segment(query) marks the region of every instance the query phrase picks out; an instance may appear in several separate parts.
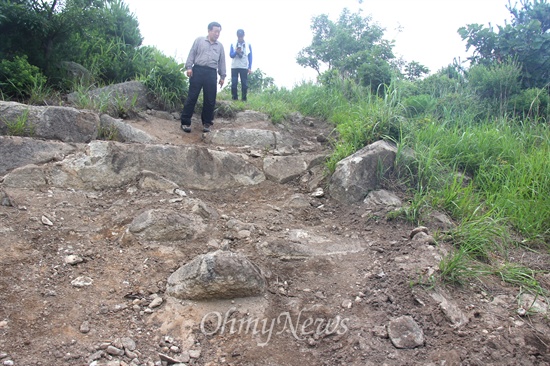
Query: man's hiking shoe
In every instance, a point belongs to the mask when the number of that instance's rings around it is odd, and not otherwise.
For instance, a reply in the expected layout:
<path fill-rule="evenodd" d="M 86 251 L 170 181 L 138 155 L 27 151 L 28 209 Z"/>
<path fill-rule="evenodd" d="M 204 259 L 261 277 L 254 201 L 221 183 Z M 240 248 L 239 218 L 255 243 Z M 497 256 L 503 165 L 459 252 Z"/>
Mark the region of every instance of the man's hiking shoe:
<path fill-rule="evenodd" d="M 207 127 L 206 124 L 203 128 L 203 133 L 209 133 L 211 131 L 208 125 Z"/>
<path fill-rule="evenodd" d="M 182 123 L 181 128 L 184 132 L 189 133 L 191 132 L 191 127 L 189 126 L 183 125 Z"/>

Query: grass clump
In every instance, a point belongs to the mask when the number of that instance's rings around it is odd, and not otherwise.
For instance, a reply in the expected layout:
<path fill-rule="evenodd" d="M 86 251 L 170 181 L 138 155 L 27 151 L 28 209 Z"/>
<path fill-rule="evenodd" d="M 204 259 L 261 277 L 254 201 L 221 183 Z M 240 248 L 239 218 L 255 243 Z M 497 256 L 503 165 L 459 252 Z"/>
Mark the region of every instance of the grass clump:
<path fill-rule="evenodd" d="M 29 110 L 24 110 L 15 120 L 11 121 L 4 121 L 7 128 L 7 134 L 10 136 L 25 136 L 29 137 L 33 136 L 35 132 L 35 128 L 28 120 L 28 116 Z"/>

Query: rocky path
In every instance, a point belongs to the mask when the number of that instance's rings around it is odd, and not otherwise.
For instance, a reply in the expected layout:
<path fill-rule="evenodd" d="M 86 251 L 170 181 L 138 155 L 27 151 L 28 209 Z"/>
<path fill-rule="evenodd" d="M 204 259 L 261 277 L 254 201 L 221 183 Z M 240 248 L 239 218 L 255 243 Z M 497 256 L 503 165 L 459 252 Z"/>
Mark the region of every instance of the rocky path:
<path fill-rule="evenodd" d="M 4 365 L 331 365 L 550 365 L 550 333 L 547 302 L 495 279 L 476 280 L 461 287 L 444 286 L 437 281 L 438 261 L 451 249 L 447 243 L 434 243 L 430 236 L 438 224 L 429 222 L 419 235 L 411 235 L 415 227 L 406 222 L 385 220 L 386 205 L 343 204 L 330 198 L 320 158 L 328 153 L 331 128 L 323 122 L 296 117 L 294 121 L 276 127 L 259 114 L 247 111 L 234 119 L 217 121 L 211 134 L 203 135 L 196 120 L 191 134 L 183 134 L 177 121 L 165 115 L 148 114 L 127 123 L 154 138 L 154 144 L 114 144 L 99 166 L 97 155 L 71 160 L 71 155 L 6 174 L 2 181 L 2 205 L 0 211 L 0 362 Z M 221 286 L 206 299 L 183 299 L 170 295 L 167 290 L 172 273 L 200 258 L 198 268 L 226 273 Z M 191 150 L 163 163 L 173 172 L 162 175 L 149 170 L 130 175 L 132 165 L 145 164 L 143 155 L 170 151 L 174 148 Z M 235 172 L 234 161 L 268 174 L 252 184 Z M 222 187 L 202 189 L 184 183 L 191 171 Z M 216 158 L 234 180 L 212 174 L 191 163 L 197 160 L 216 167 Z M 240 278 L 243 260 L 266 281 L 250 287 L 251 274 Z M 547 256 L 524 252 L 524 260 L 548 266 Z M 44 177 L 45 184 L 22 187 L 9 184 Z M 98 151 L 104 144 L 75 145 L 78 151 Z M 245 285 L 255 296 L 231 297 Z M 223 152 L 243 159 L 228 161 Z M 550 285 L 549 276 L 540 277 L 541 284 Z M 109 184 L 126 174 L 120 185 Z M 78 174 L 74 167 L 77 161 L 83 162 Z M 71 177 L 60 179 L 57 171 Z"/>

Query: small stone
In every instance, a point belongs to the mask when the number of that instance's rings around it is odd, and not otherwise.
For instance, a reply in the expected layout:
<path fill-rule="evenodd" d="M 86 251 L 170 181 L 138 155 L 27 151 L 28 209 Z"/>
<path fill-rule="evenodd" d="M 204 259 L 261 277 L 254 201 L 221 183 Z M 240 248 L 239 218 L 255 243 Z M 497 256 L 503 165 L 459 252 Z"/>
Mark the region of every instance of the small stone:
<path fill-rule="evenodd" d="M 111 355 L 116 356 L 123 356 L 125 352 L 122 350 L 111 345 L 109 345 L 105 350 L 105 352 Z"/>
<path fill-rule="evenodd" d="M 72 281 L 71 280 L 71 285 L 75 287 L 82 287 L 91 286 L 93 283 L 93 279 L 92 279 L 89 277 L 84 276 L 80 276 L 78 277 Z"/>
<path fill-rule="evenodd" d="M 162 297 L 155 297 L 157 298 L 153 299 L 149 305 L 150 308 L 155 308 L 159 306 L 163 303 L 163 301 Z"/>
<path fill-rule="evenodd" d="M 138 354 L 134 352 L 127 349 L 125 349 L 125 354 L 128 358 L 132 359 L 136 359 L 138 356 Z"/>
<path fill-rule="evenodd" d="M 126 350 L 133 351 L 136 349 L 136 344 L 134 340 L 128 337 L 122 337 L 121 340 L 122 345 Z"/>
<path fill-rule="evenodd" d="M 98 350 L 89 356 L 88 359 L 89 362 L 98 360 L 102 358 L 104 354 L 104 351 L 100 350 Z"/>
<path fill-rule="evenodd" d="M 311 196 L 319 198 L 324 196 L 324 190 L 320 187 L 316 189 L 311 195 Z"/>
<path fill-rule="evenodd" d="M 342 308 L 346 309 L 350 309 L 352 306 L 352 301 L 348 299 L 347 299 L 343 301 L 341 305 L 342 307 Z"/>
<path fill-rule="evenodd" d="M 71 265 L 75 265 L 84 261 L 83 258 L 80 257 L 76 255 L 69 255 L 65 257 L 64 262 L 67 264 Z"/>
<path fill-rule="evenodd" d="M 6 366 L 14 366 L 15 364 L 13 360 L 5 360 L 4 362 L 3 360 L 3 365 Z"/>
<path fill-rule="evenodd" d="M 429 233 L 428 228 L 423 226 L 419 226 L 411 231 L 409 237 L 411 239 L 413 239 L 414 236 L 419 233 L 422 232 L 428 235 L 429 235 Z"/>
<path fill-rule="evenodd" d="M 52 221 L 45 216 L 43 215 L 41 218 L 41 222 L 45 225 L 49 226 L 53 226 L 54 225 Z"/>
<path fill-rule="evenodd" d="M 394 346 L 400 349 L 412 349 L 424 345 L 424 337 L 423 332 L 419 325 L 414 320 L 411 316 L 401 316 L 401 317 L 391 320 L 387 328 L 389 336 Z"/>
<path fill-rule="evenodd" d="M 192 358 L 196 359 L 200 358 L 201 354 L 201 350 L 189 350 L 189 356 Z"/>
<path fill-rule="evenodd" d="M 90 326 L 88 321 L 84 321 L 80 326 L 79 331 L 80 329 L 80 332 L 85 334 L 89 332 L 90 330 Z"/>
<path fill-rule="evenodd" d="M 175 190 L 174 188 L 174 193 L 182 197 L 187 197 L 187 196 L 186 192 L 180 189 L 176 188 Z"/>

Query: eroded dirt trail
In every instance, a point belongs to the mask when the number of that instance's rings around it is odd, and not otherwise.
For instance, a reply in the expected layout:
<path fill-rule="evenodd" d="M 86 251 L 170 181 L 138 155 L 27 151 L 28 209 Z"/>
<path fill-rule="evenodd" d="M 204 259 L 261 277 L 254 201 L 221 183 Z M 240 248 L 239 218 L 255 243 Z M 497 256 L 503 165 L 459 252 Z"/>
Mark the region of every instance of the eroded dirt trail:
<path fill-rule="evenodd" d="M 181 186 L 189 198 L 199 199 L 217 210 L 219 217 L 212 229 L 195 239 L 168 243 L 143 242 L 127 234 L 127 226 L 144 210 L 183 207 L 174 193 L 142 190 L 133 185 L 98 192 L 55 188 L 39 190 L 6 189 L 15 206 L 0 206 L 0 363 L 11 359 L 14 365 L 158 365 L 162 355 L 192 365 L 550 365 L 550 329 L 547 315 L 518 316 L 518 289 L 497 281 L 473 282 L 462 287 L 443 287 L 429 279 L 438 269 L 439 260 L 450 249 L 444 242 L 436 246 L 409 239 L 413 225 L 369 214 L 363 205 L 342 205 L 325 196 L 314 197 L 301 179 L 283 185 L 267 180 L 255 186 L 212 191 L 189 190 Z M 201 254 L 220 249 L 243 253 L 262 270 L 268 284 L 265 296 L 215 301 L 192 301 L 172 299 L 164 294 L 167 278 L 180 266 Z M 177 121 L 150 117 L 129 122 L 167 144 L 195 145 L 246 153 L 247 147 L 217 147 L 208 143 L 195 120 L 192 134 L 183 134 Z M 403 316 L 410 316 L 423 332 L 423 343 L 411 349 L 397 348 L 388 334 L 388 323 Z M 287 126 L 294 137 L 310 141 L 320 152 L 328 148 L 317 141 L 317 135 L 329 136 L 331 128 L 318 120 Z M 278 128 L 263 121 L 234 122 L 221 120 L 213 128 Z M 78 287 L 75 279 L 92 278 L 92 286 Z M 249 229 L 239 231 L 227 223 L 234 219 Z M 122 356 L 108 350 L 108 345 L 127 352 Z M 156 296 L 163 298 L 161 305 L 150 307 Z M 549 286 L 548 274 L 540 282 Z M 73 264 L 68 257 L 82 259 Z M 46 215 L 52 225 L 43 222 Z"/>

